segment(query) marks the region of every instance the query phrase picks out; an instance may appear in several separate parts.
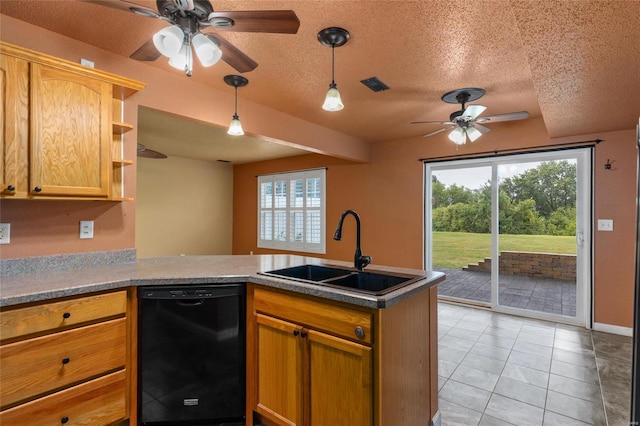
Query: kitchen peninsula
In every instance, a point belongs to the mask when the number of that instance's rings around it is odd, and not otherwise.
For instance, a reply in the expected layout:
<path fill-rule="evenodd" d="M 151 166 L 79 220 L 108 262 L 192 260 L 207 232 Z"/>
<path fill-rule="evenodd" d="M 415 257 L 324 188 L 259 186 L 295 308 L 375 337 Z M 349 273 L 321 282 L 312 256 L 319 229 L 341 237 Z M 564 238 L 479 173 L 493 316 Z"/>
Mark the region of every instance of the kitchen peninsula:
<path fill-rule="evenodd" d="M 437 415 L 437 325 L 436 284 L 445 278 L 442 273 L 371 265 L 368 269 L 385 273 L 419 275 L 419 279 L 394 291 L 379 296 L 297 280 L 268 276 L 260 273 L 302 265 L 328 265 L 347 268 L 349 263 L 294 255 L 258 255 L 254 256 L 185 256 L 139 260 L 135 262 L 5 276 L 0 283 L 0 324 L 2 328 L 2 406 L 0 421 L 19 420 L 22 416 L 48 412 L 59 420 L 73 418 L 65 410 L 87 416 L 96 424 L 123 423 L 137 424 L 137 287 L 152 285 L 246 283 L 247 425 L 259 420 L 267 424 L 329 424 L 337 418 L 348 419 L 349 425 L 405 425 L 426 424 Z M 78 350 L 86 350 L 92 343 L 91 336 L 102 336 L 102 340 L 94 337 L 96 349 L 82 354 L 83 358 L 94 356 L 94 365 L 105 364 L 101 371 L 77 372 L 78 376 L 65 381 L 59 377 L 73 373 L 74 356 L 63 356 L 62 367 L 36 369 L 28 365 L 29 356 L 12 356 L 35 347 L 33 355 L 39 365 L 46 365 L 48 338 L 54 344 L 64 338 L 68 340 L 67 348 L 53 347 L 52 355 L 55 359 L 79 338 Z M 84 403 L 85 413 L 77 413 L 79 400 L 90 400 L 91 395 L 103 395 L 102 403 Z M 33 370 L 36 389 L 23 385 L 25 371 Z M 79 314 L 66 312 L 76 303 Z M 47 315 L 55 315 L 63 311 L 62 317 L 48 320 Z M 286 380 L 278 381 L 277 374 L 285 374 Z M 292 389 L 272 388 L 285 384 Z M 279 348 L 287 348 L 293 352 L 278 352 Z M 56 377 L 52 379 L 43 376 L 48 372 Z"/>

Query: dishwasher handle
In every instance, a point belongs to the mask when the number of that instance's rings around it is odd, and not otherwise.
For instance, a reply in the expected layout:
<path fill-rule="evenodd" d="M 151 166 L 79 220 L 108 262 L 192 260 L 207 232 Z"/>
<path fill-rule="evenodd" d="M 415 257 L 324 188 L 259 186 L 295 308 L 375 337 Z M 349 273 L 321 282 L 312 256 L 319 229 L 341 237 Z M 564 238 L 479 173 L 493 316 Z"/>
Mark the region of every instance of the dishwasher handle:
<path fill-rule="evenodd" d="M 195 307 L 200 306 L 204 303 L 204 299 L 176 299 L 175 302 L 178 306 L 185 307 Z"/>

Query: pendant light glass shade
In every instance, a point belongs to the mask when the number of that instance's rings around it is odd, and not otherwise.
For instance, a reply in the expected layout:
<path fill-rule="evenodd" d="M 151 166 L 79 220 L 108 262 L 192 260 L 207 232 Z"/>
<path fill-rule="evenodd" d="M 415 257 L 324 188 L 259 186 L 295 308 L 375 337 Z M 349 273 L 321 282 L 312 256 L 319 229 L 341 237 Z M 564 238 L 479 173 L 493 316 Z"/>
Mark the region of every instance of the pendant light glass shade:
<path fill-rule="evenodd" d="M 185 35 L 180 26 L 174 25 L 162 29 L 153 36 L 153 43 L 156 48 L 163 56 L 171 58 L 177 54 L 183 46 Z"/>
<path fill-rule="evenodd" d="M 198 33 L 193 37 L 192 42 L 193 47 L 199 60 L 204 67 L 208 67 L 213 65 L 219 61 L 222 55 L 222 53 L 218 45 L 210 38 L 202 33 Z"/>
<path fill-rule="evenodd" d="M 233 135 L 237 136 L 244 135 L 244 132 L 241 123 L 237 114 L 234 114 L 234 115 L 230 123 L 229 128 L 227 132 L 229 135 Z"/>
<path fill-rule="evenodd" d="M 326 95 L 324 103 L 322 108 L 327 111 L 338 111 L 344 108 L 339 91 L 338 91 L 335 83 L 332 83 Z"/>

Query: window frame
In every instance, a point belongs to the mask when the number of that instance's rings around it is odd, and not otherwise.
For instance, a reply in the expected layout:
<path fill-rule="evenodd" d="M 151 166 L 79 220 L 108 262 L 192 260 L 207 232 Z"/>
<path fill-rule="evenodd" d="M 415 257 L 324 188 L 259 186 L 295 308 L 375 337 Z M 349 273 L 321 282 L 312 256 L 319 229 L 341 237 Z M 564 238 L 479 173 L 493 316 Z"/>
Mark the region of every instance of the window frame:
<path fill-rule="evenodd" d="M 326 254 L 326 168 L 316 169 L 262 175 L 258 175 L 257 194 L 257 247 L 262 248 L 320 254 Z M 319 230 L 311 229 L 312 233 L 319 232 L 319 242 L 310 242 L 308 237 L 310 232 L 308 219 L 310 213 L 319 213 Z M 319 179 L 319 192 L 318 201 L 310 202 L 308 183 L 307 179 Z M 303 221 L 298 223 L 301 241 L 292 240 L 291 236 L 292 226 L 292 217 L 296 214 L 300 214 Z M 263 206 L 263 184 L 271 183 L 270 202 Z M 291 182 L 303 180 L 302 197 L 296 197 L 296 188 Z M 281 182 L 286 182 L 286 196 L 277 198 Z M 278 230 L 282 231 L 284 227 L 285 240 L 276 240 L 275 235 Z M 263 214 L 270 214 L 270 226 L 263 224 Z M 263 231 L 271 232 L 271 239 L 265 239 Z M 284 215 L 284 222 L 277 221 L 276 217 Z M 286 199 L 286 205 L 281 205 Z M 320 205 L 309 205 L 317 203 Z"/>

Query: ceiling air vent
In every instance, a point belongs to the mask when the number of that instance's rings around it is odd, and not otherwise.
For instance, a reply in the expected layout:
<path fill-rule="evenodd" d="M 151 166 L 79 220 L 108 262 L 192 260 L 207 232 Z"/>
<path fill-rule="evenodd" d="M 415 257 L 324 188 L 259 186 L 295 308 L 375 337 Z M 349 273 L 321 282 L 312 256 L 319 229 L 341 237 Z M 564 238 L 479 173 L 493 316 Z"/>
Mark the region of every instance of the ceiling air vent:
<path fill-rule="evenodd" d="M 376 92 L 384 91 L 389 89 L 390 88 L 376 77 L 372 77 L 367 79 L 361 80 L 362 83 L 373 91 Z"/>

